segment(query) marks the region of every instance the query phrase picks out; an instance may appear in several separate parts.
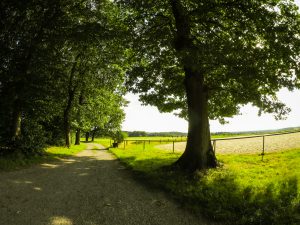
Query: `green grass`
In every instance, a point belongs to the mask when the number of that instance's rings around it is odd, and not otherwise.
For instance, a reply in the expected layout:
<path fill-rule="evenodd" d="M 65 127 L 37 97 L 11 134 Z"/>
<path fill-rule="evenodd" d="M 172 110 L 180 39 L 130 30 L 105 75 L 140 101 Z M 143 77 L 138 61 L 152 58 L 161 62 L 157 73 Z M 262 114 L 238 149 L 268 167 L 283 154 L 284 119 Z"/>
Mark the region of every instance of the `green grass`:
<path fill-rule="evenodd" d="M 112 142 L 113 141 L 109 138 L 100 138 L 102 139 L 98 138 L 95 138 L 94 143 L 98 143 L 103 145 L 105 147 L 110 147 Z"/>
<path fill-rule="evenodd" d="M 174 137 L 158 136 L 146 136 L 142 137 L 127 137 L 126 140 L 181 140 L 181 139 L 185 140 L 187 138 L 185 137 Z"/>
<path fill-rule="evenodd" d="M 81 151 L 85 149 L 87 147 L 85 143 L 81 143 L 80 145 L 73 145 L 69 148 L 64 147 L 60 146 L 53 146 L 46 149 L 46 154 L 50 156 L 55 158 L 57 157 L 61 157 L 70 156 L 76 154 Z"/>
<path fill-rule="evenodd" d="M 149 182 L 165 189 L 173 194 L 188 207 L 197 213 L 200 212 L 210 218 L 222 221 L 226 224 L 247 224 L 283 225 L 300 224 L 300 192 L 298 188 L 300 185 L 300 149 L 296 149 L 287 151 L 267 154 L 262 161 L 260 156 L 254 154 L 240 155 L 234 154 L 217 156 L 222 165 L 220 168 L 209 170 L 204 173 L 197 173 L 192 176 L 181 173 L 163 169 L 166 166 L 171 164 L 177 160 L 180 154 L 168 151 L 157 149 L 154 144 L 148 144 L 143 151 L 143 145 L 128 144 L 125 150 L 122 147 L 118 149 L 110 149 L 114 154 L 131 169 L 138 172 Z"/>
<path fill-rule="evenodd" d="M 294 128 L 290 128 L 275 130 L 263 131 L 259 131 L 239 132 L 232 132 L 216 133 L 212 133 L 211 139 L 221 138 L 228 138 L 232 137 L 249 136 L 261 135 L 265 134 L 280 133 L 292 132 L 299 131 L 300 133 L 300 128 L 298 127 Z M 169 141 L 173 140 L 177 141 L 184 140 L 185 142 L 186 138 L 187 137 L 179 137 L 173 136 L 175 137 L 157 136 L 146 136 L 142 137 L 127 137 L 126 140 L 154 140 L 152 141 L 159 140 L 169 140 Z"/>
<path fill-rule="evenodd" d="M 60 157 L 64 157 L 73 155 L 85 149 L 86 149 L 86 144 L 82 143 L 78 146 L 73 145 L 68 149 L 69 148 L 54 146 L 48 147 L 45 151 L 45 153 L 41 155 L 37 155 L 29 157 L 25 157 L 23 154 L 18 153 L 14 153 L 5 157 L 0 157 L 0 171 L 8 171 L 15 170 L 28 167 L 37 164 L 50 161 L 56 160 L 60 158 Z"/>
<path fill-rule="evenodd" d="M 143 140 L 160 141 L 182 141 L 180 140 L 185 141 L 187 137 L 179 137 L 173 136 L 175 137 L 157 136 L 145 136 L 143 137 L 127 137 L 126 140 Z M 250 134 L 238 133 L 226 133 L 222 134 L 214 134 L 212 135 L 212 139 L 219 138 L 226 138 L 240 136 L 256 135 L 258 134 L 248 133 Z"/>

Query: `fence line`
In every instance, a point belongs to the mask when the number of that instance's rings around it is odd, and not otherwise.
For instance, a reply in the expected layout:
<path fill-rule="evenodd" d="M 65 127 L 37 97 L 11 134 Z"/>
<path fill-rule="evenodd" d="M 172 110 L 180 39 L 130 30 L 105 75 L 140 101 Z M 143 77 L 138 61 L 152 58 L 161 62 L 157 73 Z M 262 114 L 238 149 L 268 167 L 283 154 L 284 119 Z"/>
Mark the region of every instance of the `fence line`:
<path fill-rule="evenodd" d="M 296 133 L 300 133 L 300 131 L 293 131 L 291 132 L 287 132 L 275 133 L 267 134 L 257 135 L 243 136 L 228 138 L 218 138 L 212 139 L 212 141 L 215 140 L 226 140 L 241 139 L 245 139 L 254 138 L 266 136 L 273 136 L 282 135 Z"/>
<path fill-rule="evenodd" d="M 261 136 L 262 140 L 262 153 L 260 154 L 262 157 L 262 161 L 265 154 L 265 138 L 271 136 L 285 135 L 287 134 L 300 133 L 300 131 L 292 131 L 290 132 L 285 132 L 266 134 L 259 135 L 241 136 L 237 137 L 221 138 L 217 138 L 211 139 L 212 144 L 214 152 L 216 152 L 217 146 L 217 141 L 225 141 L 241 139 L 260 138 Z M 139 139 L 141 140 L 136 139 L 128 140 L 124 140 L 123 146 L 124 150 L 128 144 L 128 142 L 132 142 L 143 143 L 143 148 L 145 151 L 146 142 L 150 144 L 151 142 L 167 143 L 172 143 L 172 151 L 174 154 L 175 146 L 175 142 L 182 142 L 187 141 L 187 137 L 182 138 L 184 137 L 178 138 L 178 137 L 174 139 L 160 139 L 156 140 L 146 139 Z"/>
<path fill-rule="evenodd" d="M 266 137 L 282 135 L 298 133 L 300 133 L 300 131 L 293 131 L 289 132 L 284 132 L 276 133 L 266 134 L 258 135 L 244 136 L 228 138 L 218 138 L 210 140 L 213 142 L 213 149 L 215 153 L 216 151 L 216 142 L 219 141 L 235 140 L 240 139 L 244 139 L 257 138 L 262 137 L 262 153 L 260 154 L 262 157 L 262 161 L 265 154 L 265 139 Z"/>

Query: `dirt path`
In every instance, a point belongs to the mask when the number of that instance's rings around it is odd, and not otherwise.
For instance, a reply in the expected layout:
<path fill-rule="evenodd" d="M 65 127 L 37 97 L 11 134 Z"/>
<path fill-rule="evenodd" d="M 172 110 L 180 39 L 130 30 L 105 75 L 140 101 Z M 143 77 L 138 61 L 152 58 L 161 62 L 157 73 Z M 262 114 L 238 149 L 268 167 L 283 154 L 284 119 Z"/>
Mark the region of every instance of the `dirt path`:
<path fill-rule="evenodd" d="M 156 190 L 150 190 L 133 179 L 128 171 L 124 169 L 116 159 L 109 153 L 105 150 L 101 150 L 102 146 L 95 144 L 90 144 L 88 150 L 83 151 L 77 155 L 57 162 L 44 164 L 27 169 L 11 172 L 0 173 L 0 224 L 7 225 L 100 225 L 122 225 L 182 225 L 180 224 L 192 225 L 213 224 L 208 223 L 184 210 L 176 203 L 171 200 L 163 193 Z M 89 150 L 96 147 L 98 150 Z"/>

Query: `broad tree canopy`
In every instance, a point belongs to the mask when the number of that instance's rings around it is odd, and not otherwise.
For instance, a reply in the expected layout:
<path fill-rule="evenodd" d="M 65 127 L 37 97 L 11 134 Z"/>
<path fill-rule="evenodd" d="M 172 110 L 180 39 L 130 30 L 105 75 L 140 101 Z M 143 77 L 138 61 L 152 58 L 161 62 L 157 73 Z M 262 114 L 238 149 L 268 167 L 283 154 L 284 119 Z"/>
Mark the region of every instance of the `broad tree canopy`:
<path fill-rule="evenodd" d="M 215 156 L 210 141 L 209 122 L 208 118 L 223 121 L 225 117 L 230 117 L 238 113 L 241 106 L 250 103 L 258 107 L 261 112 L 274 113 L 279 119 L 289 111 L 284 104 L 278 101 L 275 93 L 281 88 L 286 87 L 292 90 L 298 83 L 297 78 L 299 74 L 299 20 L 298 9 L 292 1 L 268 0 L 243 0 L 239 1 L 227 0 L 217 0 L 203 1 L 195 0 L 131 1 L 121 0 L 117 2 L 128 11 L 128 23 L 131 28 L 134 41 L 132 50 L 127 53 L 132 56 L 132 67 L 128 74 L 127 84 L 133 92 L 140 93 L 140 98 L 144 103 L 154 105 L 163 112 L 175 111 L 179 115 L 188 119 L 189 123 L 188 139 L 186 149 L 184 153 L 177 163 L 181 168 L 191 170 L 213 167 L 217 165 Z"/>

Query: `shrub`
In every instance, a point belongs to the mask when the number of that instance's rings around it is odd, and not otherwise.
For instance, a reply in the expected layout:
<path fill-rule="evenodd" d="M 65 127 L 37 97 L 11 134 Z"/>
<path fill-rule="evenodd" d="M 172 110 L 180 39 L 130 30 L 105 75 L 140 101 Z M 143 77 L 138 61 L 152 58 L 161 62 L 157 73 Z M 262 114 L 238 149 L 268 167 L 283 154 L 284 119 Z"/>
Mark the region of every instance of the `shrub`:
<path fill-rule="evenodd" d="M 115 143 L 119 143 L 123 142 L 126 137 L 128 137 L 128 134 L 125 132 L 117 131 L 119 132 L 117 132 L 113 135 L 113 139 Z"/>
<path fill-rule="evenodd" d="M 24 119 L 22 122 L 22 133 L 20 137 L 13 143 L 13 147 L 15 151 L 19 151 L 25 155 L 28 156 L 33 155 L 42 154 L 46 145 L 46 141 L 45 132 L 42 125 L 37 122 L 33 120 L 28 119 Z"/>

